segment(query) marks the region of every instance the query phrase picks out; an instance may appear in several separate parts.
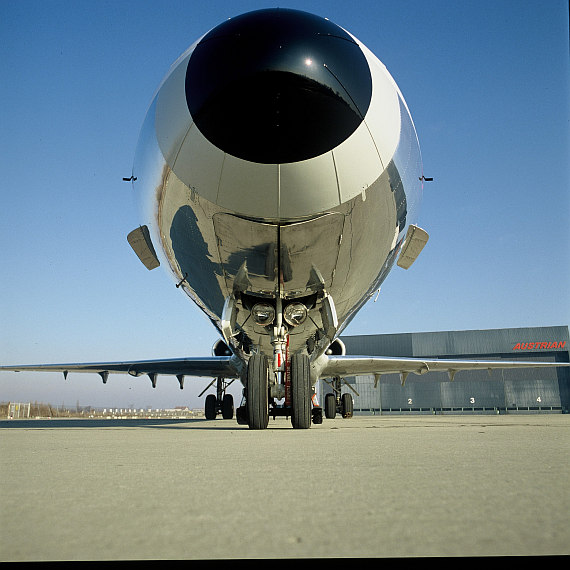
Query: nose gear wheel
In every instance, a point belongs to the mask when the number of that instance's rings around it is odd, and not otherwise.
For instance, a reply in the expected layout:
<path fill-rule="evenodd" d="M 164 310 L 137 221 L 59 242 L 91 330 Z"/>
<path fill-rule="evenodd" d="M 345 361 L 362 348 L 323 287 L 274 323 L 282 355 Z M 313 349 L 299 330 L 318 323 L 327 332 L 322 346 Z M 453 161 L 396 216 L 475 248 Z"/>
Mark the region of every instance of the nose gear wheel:
<path fill-rule="evenodd" d="M 263 429 L 267 428 L 269 419 L 268 406 L 268 385 L 269 371 L 268 360 L 265 355 L 256 354 L 251 357 L 249 361 L 247 370 L 246 401 L 248 424 L 251 429 Z"/>
<path fill-rule="evenodd" d="M 294 354 L 291 359 L 291 388 L 292 410 L 291 421 L 294 428 L 301 429 L 306 429 L 311 426 L 312 392 L 309 371 L 309 357 L 303 354 Z"/>

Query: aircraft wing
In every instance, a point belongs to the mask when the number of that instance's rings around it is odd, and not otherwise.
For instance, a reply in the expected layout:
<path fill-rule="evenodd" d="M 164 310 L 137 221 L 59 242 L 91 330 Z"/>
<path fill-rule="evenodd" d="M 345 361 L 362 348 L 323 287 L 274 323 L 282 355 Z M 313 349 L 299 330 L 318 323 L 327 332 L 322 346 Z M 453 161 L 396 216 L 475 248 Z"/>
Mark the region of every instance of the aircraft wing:
<path fill-rule="evenodd" d="M 569 367 L 570 363 L 558 362 L 487 360 L 426 359 L 416 358 L 357 356 L 328 356 L 326 361 L 319 374 L 319 378 L 341 377 L 372 374 L 376 376 L 376 382 L 381 375 L 399 373 L 403 385 L 409 373 L 420 375 L 434 371 L 447 372 L 451 381 L 459 370 L 483 370 L 541 367 Z"/>
<path fill-rule="evenodd" d="M 0 366 L 0 371 L 42 371 L 46 372 L 53 371 L 63 372 L 66 378 L 69 372 L 89 372 L 98 373 L 106 383 L 108 373 L 125 373 L 132 376 L 149 375 L 152 381 L 157 375 L 169 374 L 181 377 L 186 376 L 240 378 L 241 362 L 235 357 L 229 356 L 227 357 L 193 357 L 178 359 L 115 362 L 52 364 L 9 366 Z"/>

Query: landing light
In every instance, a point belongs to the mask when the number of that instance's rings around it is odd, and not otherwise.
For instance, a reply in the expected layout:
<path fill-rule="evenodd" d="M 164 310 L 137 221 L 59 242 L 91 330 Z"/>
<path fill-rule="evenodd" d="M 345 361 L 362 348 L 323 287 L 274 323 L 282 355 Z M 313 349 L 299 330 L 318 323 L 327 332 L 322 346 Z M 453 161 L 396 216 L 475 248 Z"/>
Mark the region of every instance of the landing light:
<path fill-rule="evenodd" d="M 305 306 L 301 303 L 295 302 L 297 303 L 290 303 L 285 309 L 284 314 L 284 318 L 287 323 L 292 326 L 297 326 L 303 323 L 307 316 L 307 310 Z"/>
<path fill-rule="evenodd" d="M 274 307 L 269 304 L 265 303 L 258 303 L 252 308 L 251 313 L 255 323 L 261 326 L 264 326 L 272 324 L 275 318 L 275 311 Z"/>

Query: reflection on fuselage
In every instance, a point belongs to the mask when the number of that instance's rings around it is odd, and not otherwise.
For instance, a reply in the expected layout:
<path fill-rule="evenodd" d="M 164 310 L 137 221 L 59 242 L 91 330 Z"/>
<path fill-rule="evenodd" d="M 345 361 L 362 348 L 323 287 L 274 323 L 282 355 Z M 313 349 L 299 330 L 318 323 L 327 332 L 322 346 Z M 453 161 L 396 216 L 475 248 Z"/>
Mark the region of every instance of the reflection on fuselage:
<path fill-rule="evenodd" d="M 421 158 L 414 126 L 402 96 L 383 65 L 360 43 L 332 22 L 291 10 L 264 10 L 227 21 L 207 34 L 180 57 L 158 91 L 141 132 L 136 188 L 141 188 L 154 242 L 160 244 L 177 284 L 198 304 L 221 332 L 224 319 L 231 319 L 228 341 L 238 355 L 253 346 L 271 353 L 270 330 L 251 319 L 251 308 L 261 299 L 283 307 L 294 300 L 306 306 L 308 317 L 288 330 L 292 352 L 312 347 L 326 328 L 322 308 L 325 297 L 338 335 L 386 277 L 397 256 L 409 225 L 415 221 L 421 193 Z M 223 315 L 229 306 L 232 315 Z"/>

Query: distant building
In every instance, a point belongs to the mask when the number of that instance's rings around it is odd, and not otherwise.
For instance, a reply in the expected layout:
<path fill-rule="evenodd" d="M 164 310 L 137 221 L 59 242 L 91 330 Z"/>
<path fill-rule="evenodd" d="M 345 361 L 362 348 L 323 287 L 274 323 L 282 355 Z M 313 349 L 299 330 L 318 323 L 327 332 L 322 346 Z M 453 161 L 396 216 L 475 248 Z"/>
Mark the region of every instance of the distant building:
<path fill-rule="evenodd" d="M 384 375 L 375 389 L 373 376 L 358 376 L 345 379 L 358 395 L 344 385 L 341 391 L 353 394 L 355 414 L 406 413 L 461 413 L 568 412 L 570 408 L 570 368 L 530 368 L 526 369 L 459 371 L 451 383 L 446 372 L 430 372 L 421 376 L 410 374 L 402 388 L 398 374 Z M 340 337 L 346 346 L 348 355 L 369 355 L 403 357 L 493 359 L 562 362 L 569 362 L 570 342 L 568 326 L 521 328 L 350 336 Z M 331 391 L 326 382 L 321 381 L 319 398 L 322 404 L 326 393 Z"/>

